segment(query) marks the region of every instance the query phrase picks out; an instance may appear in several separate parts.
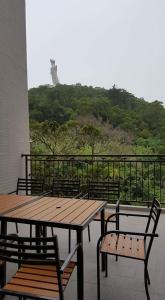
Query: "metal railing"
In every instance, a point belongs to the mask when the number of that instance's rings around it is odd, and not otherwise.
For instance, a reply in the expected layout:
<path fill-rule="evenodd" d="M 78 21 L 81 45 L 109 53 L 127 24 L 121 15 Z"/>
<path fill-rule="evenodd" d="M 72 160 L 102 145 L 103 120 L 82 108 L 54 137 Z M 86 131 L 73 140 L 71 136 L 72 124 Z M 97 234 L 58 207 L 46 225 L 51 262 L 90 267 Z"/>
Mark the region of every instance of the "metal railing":
<path fill-rule="evenodd" d="M 25 177 L 37 178 L 44 179 L 47 188 L 50 190 L 53 178 L 70 179 L 79 179 L 82 187 L 86 185 L 89 180 L 120 180 L 120 197 L 122 202 L 126 204 L 148 205 L 154 195 L 158 197 L 162 204 L 165 204 L 165 155 L 93 155 L 95 156 L 87 155 L 27 155 L 23 154 L 22 156 L 25 160 Z"/>

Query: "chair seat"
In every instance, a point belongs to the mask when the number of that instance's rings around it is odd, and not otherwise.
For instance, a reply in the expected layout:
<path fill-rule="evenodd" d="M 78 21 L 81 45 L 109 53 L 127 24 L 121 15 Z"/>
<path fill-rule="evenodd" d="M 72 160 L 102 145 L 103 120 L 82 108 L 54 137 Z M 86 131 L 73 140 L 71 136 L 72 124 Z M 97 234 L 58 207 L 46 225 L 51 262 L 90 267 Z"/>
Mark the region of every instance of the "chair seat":
<path fill-rule="evenodd" d="M 21 293 L 28 296 L 28 294 L 34 295 L 36 299 L 43 296 L 43 299 L 52 299 L 59 298 L 59 288 L 57 276 L 56 267 L 54 266 L 26 265 L 22 265 L 16 273 L 8 283 L 3 287 L 2 291 L 6 290 L 12 293 Z M 62 280 L 63 290 L 67 285 L 70 277 L 75 267 L 75 262 L 70 262 L 68 266 L 62 274 Z"/>
<path fill-rule="evenodd" d="M 105 221 L 107 221 L 107 219 L 114 213 L 107 211 L 105 211 L 104 218 Z M 101 221 L 101 214 L 99 211 L 98 215 L 97 213 L 95 217 L 94 216 L 94 221 Z M 116 222 L 116 216 L 114 216 L 112 217 L 110 222 Z"/>
<path fill-rule="evenodd" d="M 125 257 L 134 258 L 141 260 L 144 260 L 145 258 L 145 252 L 144 239 L 141 239 L 133 237 L 127 235 L 123 235 L 109 234 L 103 240 L 101 245 L 100 252 L 102 252 L 121 256 Z"/>

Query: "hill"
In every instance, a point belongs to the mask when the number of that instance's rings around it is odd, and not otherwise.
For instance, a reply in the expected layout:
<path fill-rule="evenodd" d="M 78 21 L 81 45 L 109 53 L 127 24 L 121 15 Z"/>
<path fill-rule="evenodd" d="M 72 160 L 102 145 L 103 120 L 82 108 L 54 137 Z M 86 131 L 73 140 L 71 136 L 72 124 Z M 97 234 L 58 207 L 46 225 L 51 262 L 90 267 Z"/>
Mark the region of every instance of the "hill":
<path fill-rule="evenodd" d="M 63 128 L 69 125 L 69 128 L 77 126 L 82 127 L 89 125 L 98 130 L 100 135 L 111 137 L 117 135 L 126 140 L 126 143 L 137 147 L 142 147 L 150 149 L 151 152 L 161 153 L 165 152 L 165 109 L 160 101 L 155 101 L 150 103 L 141 98 L 138 98 L 124 89 L 114 87 L 108 90 L 101 88 L 94 88 L 90 86 L 82 86 L 78 84 L 76 85 L 60 85 L 54 88 L 47 86 L 41 86 L 29 90 L 29 107 L 32 132 L 37 126 L 41 128 L 45 121 L 50 125 L 54 122 L 58 128 Z M 88 136 L 90 137 L 89 131 Z"/>

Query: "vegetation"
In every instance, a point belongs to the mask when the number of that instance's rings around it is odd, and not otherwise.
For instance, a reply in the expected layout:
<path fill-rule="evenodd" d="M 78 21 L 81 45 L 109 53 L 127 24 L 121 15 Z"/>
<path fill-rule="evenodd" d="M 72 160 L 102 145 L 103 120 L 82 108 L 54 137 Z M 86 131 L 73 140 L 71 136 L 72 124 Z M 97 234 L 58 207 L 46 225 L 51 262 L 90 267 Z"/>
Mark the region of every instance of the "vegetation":
<path fill-rule="evenodd" d="M 149 103 L 140 97 L 140 99 L 123 89 L 119 89 L 115 85 L 109 90 L 78 85 L 60 85 L 54 88 L 47 86 L 41 86 L 37 88 L 33 88 L 29 90 L 29 98 L 30 120 L 32 147 L 32 153 L 67 154 L 159 154 L 165 153 L 165 109 L 160 101 L 156 101 Z"/>
<path fill-rule="evenodd" d="M 30 125 L 31 131 L 31 154 L 51 154 L 55 155 L 68 154 L 89 154 L 87 155 L 96 154 L 120 154 L 124 155 L 131 154 L 161 154 L 165 153 L 165 109 L 160 101 L 156 101 L 149 103 L 136 97 L 127 91 L 114 86 L 109 90 L 78 85 L 60 85 L 54 88 L 47 86 L 42 86 L 29 90 Z M 125 203 L 147 201 L 151 200 L 151 195 L 155 194 L 164 201 L 165 197 L 164 183 L 165 181 L 165 168 L 164 161 L 144 162 L 133 162 L 125 161 L 121 162 L 95 161 L 60 161 L 56 162 L 51 158 L 43 163 L 34 161 L 34 166 L 35 176 L 43 176 L 50 183 L 53 177 L 65 177 L 74 178 L 78 177 L 82 182 L 86 182 L 91 178 L 96 178 L 101 180 L 114 178 L 120 181 L 121 196 Z"/>

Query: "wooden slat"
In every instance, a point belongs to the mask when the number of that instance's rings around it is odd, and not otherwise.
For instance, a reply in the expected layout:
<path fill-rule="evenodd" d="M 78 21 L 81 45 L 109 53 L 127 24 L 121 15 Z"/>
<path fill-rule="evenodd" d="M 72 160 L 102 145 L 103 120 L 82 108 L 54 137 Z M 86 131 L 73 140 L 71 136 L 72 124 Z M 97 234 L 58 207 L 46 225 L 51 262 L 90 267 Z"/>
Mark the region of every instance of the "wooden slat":
<path fill-rule="evenodd" d="M 33 294 L 37 296 L 38 295 L 52 298 L 52 299 L 59 296 L 59 293 L 58 292 L 45 290 L 38 288 L 39 289 L 35 288 L 27 287 L 10 284 L 7 284 L 3 290 L 8 290 L 16 292 L 24 293 L 28 293 Z"/>
<path fill-rule="evenodd" d="M 30 220 L 41 221 L 45 221 L 50 222 L 50 227 L 52 223 L 59 223 L 64 224 L 79 225 L 83 224 L 85 220 L 95 215 L 99 209 L 103 205 L 103 201 L 91 200 L 85 200 L 65 198 L 43 197 L 44 198 L 37 199 L 30 203 L 27 202 L 24 206 L 14 210 L 3 215 L 10 218 L 15 218 L 23 219 L 28 221 Z M 25 196 L 27 200 L 27 195 Z"/>
<path fill-rule="evenodd" d="M 73 224 L 81 224 L 86 220 L 93 214 L 94 214 L 94 212 L 98 210 L 98 209 L 102 204 L 104 202 L 98 201 L 94 201 L 96 202 L 92 204 L 91 202 L 91 204 L 85 211 L 76 218 L 73 220 Z"/>
<path fill-rule="evenodd" d="M 142 258 L 146 257 L 145 256 L 144 240 L 143 239 L 134 239 L 132 244 L 133 254 L 137 257 Z"/>
<path fill-rule="evenodd" d="M 81 204 L 79 208 L 78 206 L 78 208 L 74 210 L 74 206 L 71 208 L 73 208 L 72 212 L 63 219 L 64 224 L 65 223 L 76 224 L 72 221 L 74 220 L 84 212 L 89 207 L 96 201 L 92 200 L 90 201 L 92 202 L 81 200 L 79 200 Z M 53 221 L 56 221 L 54 218 Z M 78 224 L 79 226 L 79 223 L 75 223 Z"/>
<path fill-rule="evenodd" d="M 57 274 L 56 273 L 55 271 L 46 270 L 42 269 L 38 269 L 29 267 L 26 268 L 26 271 L 24 267 L 20 267 L 19 271 L 21 272 L 25 272 L 30 274 L 43 275 L 53 277 Z"/>
<path fill-rule="evenodd" d="M 139 239 L 132 237 L 123 235 L 119 235 L 119 239 L 118 236 L 115 234 L 108 234 L 104 239 L 101 246 L 101 252 L 106 252 L 112 254 L 118 254 L 118 255 L 130 257 L 140 259 L 144 259 L 145 255 L 144 248 L 144 241 L 143 239 Z"/>
<path fill-rule="evenodd" d="M 126 247 L 125 243 L 126 245 L 126 239 L 125 235 L 120 235 L 118 239 L 118 242 L 116 252 L 117 253 L 121 255 L 126 255 L 125 251 Z"/>
<path fill-rule="evenodd" d="M 73 217 L 72 216 L 76 214 L 76 215 L 80 213 L 79 212 L 85 209 L 84 207 L 86 207 L 88 200 L 77 200 L 77 202 L 76 203 L 70 202 L 70 206 L 64 211 L 60 214 L 59 215 L 52 218 L 51 217 L 51 221 L 62 222 L 66 223 L 70 223 L 69 219 L 73 219 Z"/>
<path fill-rule="evenodd" d="M 78 209 L 82 206 L 82 201 L 78 200 L 77 201 L 73 206 L 73 203 L 71 203 L 71 204 L 66 210 L 62 212 L 57 216 L 50 219 L 51 220 L 53 221 L 54 220 L 57 222 L 61 222 L 67 218 L 72 212 Z M 87 200 L 83 200 L 83 202 L 89 201 Z"/>
<path fill-rule="evenodd" d="M 45 197 L 38 199 L 39 200 L 33 202 L 33 203 L 26 204 L 26 206 L 19 208 L 12 212 L 7 214 L 7 216 L 16 217 L 21 217 L 23 215 L 25 216 L 27 214 L 31 212 L 32 212 L 36 211 L 38 207 L 46 205 L 49 203 L 53 203 L 52 202 L 53 199 L 49 197 Z M 60 202 L 61 199 L 59 198 L 58 197 L 57 202 Z"/>
<path fill-rule="evenodd" d="M 10 284 L 23 286 L 26 287 L 33 287 L 38 289 L 38 287 L 41 289 L 49 290 L 50 291 L 54 291 L 58 292 L 59 291 L 58 284 L 53 283 L 43 282 L 38 283 L 37 281 L 30 279 L 32 280 L 24 279 L 17 278 L 13 278 L 10 280 Z"/>
<path fill-rule="evenodd" d="M 25 204 L 29 202 L 32 198 L 35 198 L 31 196 L 19 195 L 0 195 L 0 214 L 1 214 L 9 210 L 17 207 L 21 204 L 25 203 Z"/>
<path fill-rule="evenodd" d="M 44 211 L 46 213 L 47 210 L 51 210 L 49 211 L 56 210 L 57 205 L 58 206 L 60 207 L 67 202 L 69 201 L 67 200 L 66 202 L 63 198 L 59 198 L 55 200 L 52 198 L 46 198 L 44 202 L 44 204 L 42 201 L 38 200 L 35 207 L 33 205 L 33 209 L 31 209 L 28 211 L 22 213 L 16 216 L 18 217 L 25 218 L 32 219 L 36 219 L 36 217 L 39 221 L 39 218 L 38 216 L 41 212 L 41 215 Z"/>
<path fill-rule="evenodd" d="M 35 219 L 39 220 L 42 219 L 42 216 L 46 215 L 52 212 L 52 211 L 57 213 L 58 214 L 60 210 L 65 209 L 65 204 L 66 206 L 69 202 L 69 199 L 59 198 L 56 199 L 52 198 L 48 198 L 47 201 L 46 205 L 43 208 L 43 205 L 39 205 L 41 204 L 38 202 L 38 206 L 35 210 L 35 211 L 28 213 L 26 217 L 29 219 Z"/>
<path fill-rule="evenodd" d="M 66 214 L 67 209 L 71 207 L 76 203 L 80 201 L 77 199 L 73 199 L 71 202 L 71 199 L 67 198 L 62 198 L 62 199 L 58 206 L 57 204 L 54 209 L 53 210 L 51 205 L 50 209 L 46 209 L 46 210 L 41 212 L 36 215 L 37 217 L 37 219 L 42 220 L 48 221 L 56 217 L 58 220 L 58 216 L 60 216 L 62 214 Z M 56 203 L 53 203 L 53 208 L 54 208 L 54 204 Z M 34 215 L 32 219 L 36 217 Z M 60 217 L 59 220 L 61 219 Z"/>
<path fill-rule="evenodd" d="M 27 269 L 31 268 L 29 269 L 34 270 L 37 272 L 39 270 L 43 270 L 50 271 L 50 275 L 51 274 L 54 274 L 52 273 L 51 272 L 56 272 L 56 266 L 46 266 L 34 265 L 36 266 L 32 265 L 22 265 L 20 269 L 23 273 L 24 270 L 26 273 L 26 269 Z M 69 263 L 69 264 L 65 269 L 65 273 L 71 273 L 73 268 L 75 267 L 75 263 Z M 22 269 L 23 268 L 25 269 Z"/>
<path fill-rule="evenodd" d="M 56 277 L 56 272 L 54 271 L 50 271 L 42 269 L 26 268 L 26 269 L 21 267 L 19 270 L 21 272 L 25 272 L 29 274 L 41 275 L 46 276 L 52 277 Z M 64 272 L 63 278 L 68 279 L 70 276 L 71 270 L 66 269 L 65 274 Z"/>
<path fill-rule="evenodd" d="M 57 276 L 56 267 L 54 266 L 50 266 L 34 265 L 30 266 L 22 265 L 21 267 L 16 273 L 10 281 L 3 289 L 5 290 L 9 290 L 14 292 L 18 292 L 26 294 L 28 297 L 28 293 L 33 294 L 35 298 L 36 296 L 49 297 L 53 299 L 59 296 L 59 288 Z M 64 271 L 62 275 L 62 281 L 64 290 L 66 286 L 73 271 L 75 266 L 75 262 L 70 262 L 68 266 Z M 59 263 L 61 264 L 64 262 L 62 261 Z"/>
<path fill-rule="evenodd" d="M 126 257 L 127 256 L 133 257 L 132 246 L 132 238 L 128 236 L 127 238 L 126 236 L 125 246 L 123 250 L 126 252 L 124 252 Z"/>
<path fill-rule="evenodd" d="M 56 283 L 58 283 L 58 281 L 57 277 L 50 277 L 43 275 L 29 274 L 21 272 L 17 272 L 15 276 L 14 277 L 26 279 L 33 280 L 40 282 Z M 65 285 L 67 284 L 68 280 L 64 278 L 62 278 L 62 284 Z"/>

